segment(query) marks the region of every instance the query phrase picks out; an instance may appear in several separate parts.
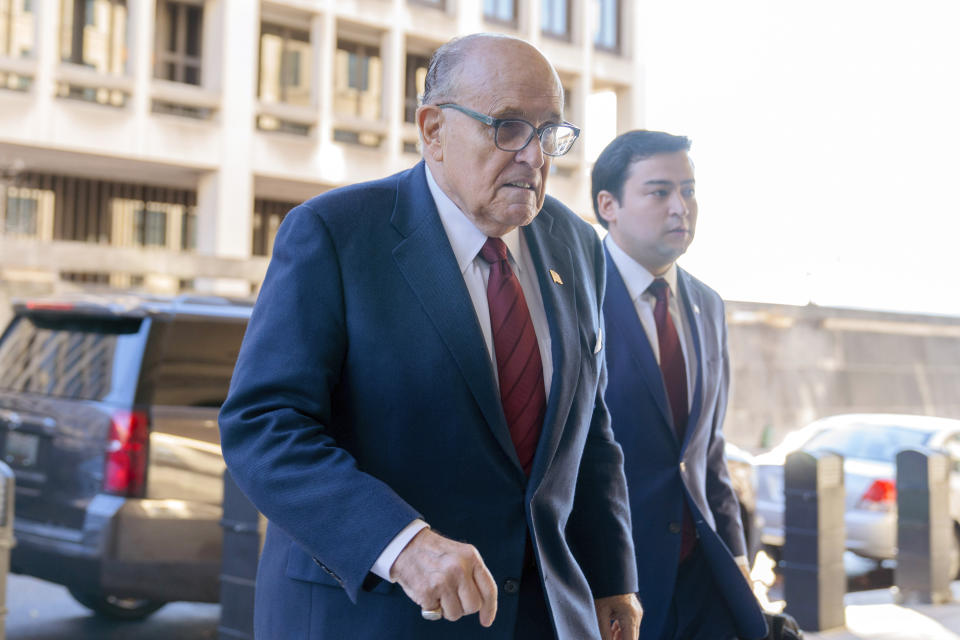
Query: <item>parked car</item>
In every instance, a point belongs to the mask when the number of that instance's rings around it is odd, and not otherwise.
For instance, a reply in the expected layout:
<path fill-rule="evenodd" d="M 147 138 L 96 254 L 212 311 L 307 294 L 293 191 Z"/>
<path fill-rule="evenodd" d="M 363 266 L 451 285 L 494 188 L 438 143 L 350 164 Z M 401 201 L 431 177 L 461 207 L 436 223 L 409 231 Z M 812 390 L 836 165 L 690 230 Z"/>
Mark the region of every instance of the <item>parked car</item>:
<path fill-rule="evenodd" d="M 78 601 L 99 614 L 128 619 L 145 617 L 170 600 L 218 602 L 222 530 L 220 526 L 224 463 L 220 452 L 217 413 L 224 399 L 252 304 L 215 297 L 189 298 L 77 296 L 15 303 L 13 318 L 0 338 L 0 453 L 16 474 L 14 535 L 17 541 L 11 557 L 11 570 L 65 585 Z"/>
<path fill-rule="evenodd" d="M 952 460 L 950 512 L 954 525 L 951 559 L 951 575 L 956 576 L 960 570 L 960 420 L 921 416 L 881 414 L 852 414 L 833 416 L 816 421 L 789 435 L 775 449 L 755 457 L 758 481 L 757 510 L 762 521 L 761 541 L 776 552 L 784 543 L 783 517 L 784 509 L 783 465 L 788 454 L 796 450 L 836 452 L 844 457 L 846 549 L 864 557 L 879 561 L 895 559 L 897 551 L 896 454 L 904 449 L 922 447 L 946 451 Z"/>

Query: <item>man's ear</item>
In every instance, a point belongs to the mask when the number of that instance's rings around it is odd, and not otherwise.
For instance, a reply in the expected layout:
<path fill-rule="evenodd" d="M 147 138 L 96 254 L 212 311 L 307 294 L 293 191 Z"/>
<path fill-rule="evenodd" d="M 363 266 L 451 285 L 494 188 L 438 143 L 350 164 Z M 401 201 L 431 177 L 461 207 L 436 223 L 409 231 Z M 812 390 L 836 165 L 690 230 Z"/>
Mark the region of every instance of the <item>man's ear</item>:
<path fill-rule="evenodd" d="M 416 119 L 422 142 L 423 154 L 438 162 L 443 160 L 442 130 L 443 118 L 442 110 L 434 105 L 421 105 L 416 112 Z"/>
<path fill-rule="evenodd" d="M 596 197 L 597 211 L 599 216 L 608 223 L 615 222 L 617 218 L 617 212 L 619 208 L 619 204 L 615 196 L 607 190 L 601 190 Z"/>

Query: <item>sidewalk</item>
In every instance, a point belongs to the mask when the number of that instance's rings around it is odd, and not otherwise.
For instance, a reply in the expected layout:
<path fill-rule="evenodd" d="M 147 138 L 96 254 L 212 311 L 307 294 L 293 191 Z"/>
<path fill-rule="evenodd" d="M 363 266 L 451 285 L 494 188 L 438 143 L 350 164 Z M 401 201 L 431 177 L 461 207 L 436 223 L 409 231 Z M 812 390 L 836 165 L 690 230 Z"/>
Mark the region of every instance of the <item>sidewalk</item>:
<path fill-rule="evenodd" d="M 809 640 L 960 640 L 960 581 L 952 583 L 954 601 L 949 604 L 900 606 L 894 603 L 892 589 L 880 589 L 849 593 L 845 597 L 846 627 L 820 632 L 805 631 L 803 636 Z"/>

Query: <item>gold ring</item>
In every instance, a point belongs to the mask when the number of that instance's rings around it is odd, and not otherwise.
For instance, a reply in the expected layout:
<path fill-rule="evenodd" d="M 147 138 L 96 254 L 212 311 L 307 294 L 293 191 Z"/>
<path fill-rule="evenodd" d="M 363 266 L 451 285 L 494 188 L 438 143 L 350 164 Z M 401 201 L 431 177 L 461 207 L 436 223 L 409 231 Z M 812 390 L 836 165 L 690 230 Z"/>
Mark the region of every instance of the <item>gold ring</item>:
<path fill-rule="evenodd" d="M 441 607 L 438 607 L 434 609 L 421 609 L 421 615 L 425 620 L 432 621 L 437 621 L 443 619 L 443 612 Z"/>

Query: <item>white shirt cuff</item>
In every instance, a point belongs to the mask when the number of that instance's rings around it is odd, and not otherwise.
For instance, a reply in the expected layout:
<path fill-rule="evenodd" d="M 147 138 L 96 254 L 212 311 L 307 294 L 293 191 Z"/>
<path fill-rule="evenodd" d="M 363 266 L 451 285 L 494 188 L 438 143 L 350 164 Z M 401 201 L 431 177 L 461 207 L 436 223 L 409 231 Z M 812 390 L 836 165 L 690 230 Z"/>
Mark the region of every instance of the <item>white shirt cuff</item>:
<path fill-rule="evenodd" d="M 744 556 L 735 556 L 734 559 L 738 566 L 743 567 L 749 570 L 750 569 L 749 562 L 747 556 L 743 555 Z"/>
<path fill-rule="evenodd" d="M 386 547 L 376 561 L 370 571 L 381 578 L 390 582 L 395 582 L 390 576 L 391 569 L 396 559 L 413 537 L 423 529 L 428 528 L 428 524 L 422 520 L 416 519 L 402 529 Z"/>

